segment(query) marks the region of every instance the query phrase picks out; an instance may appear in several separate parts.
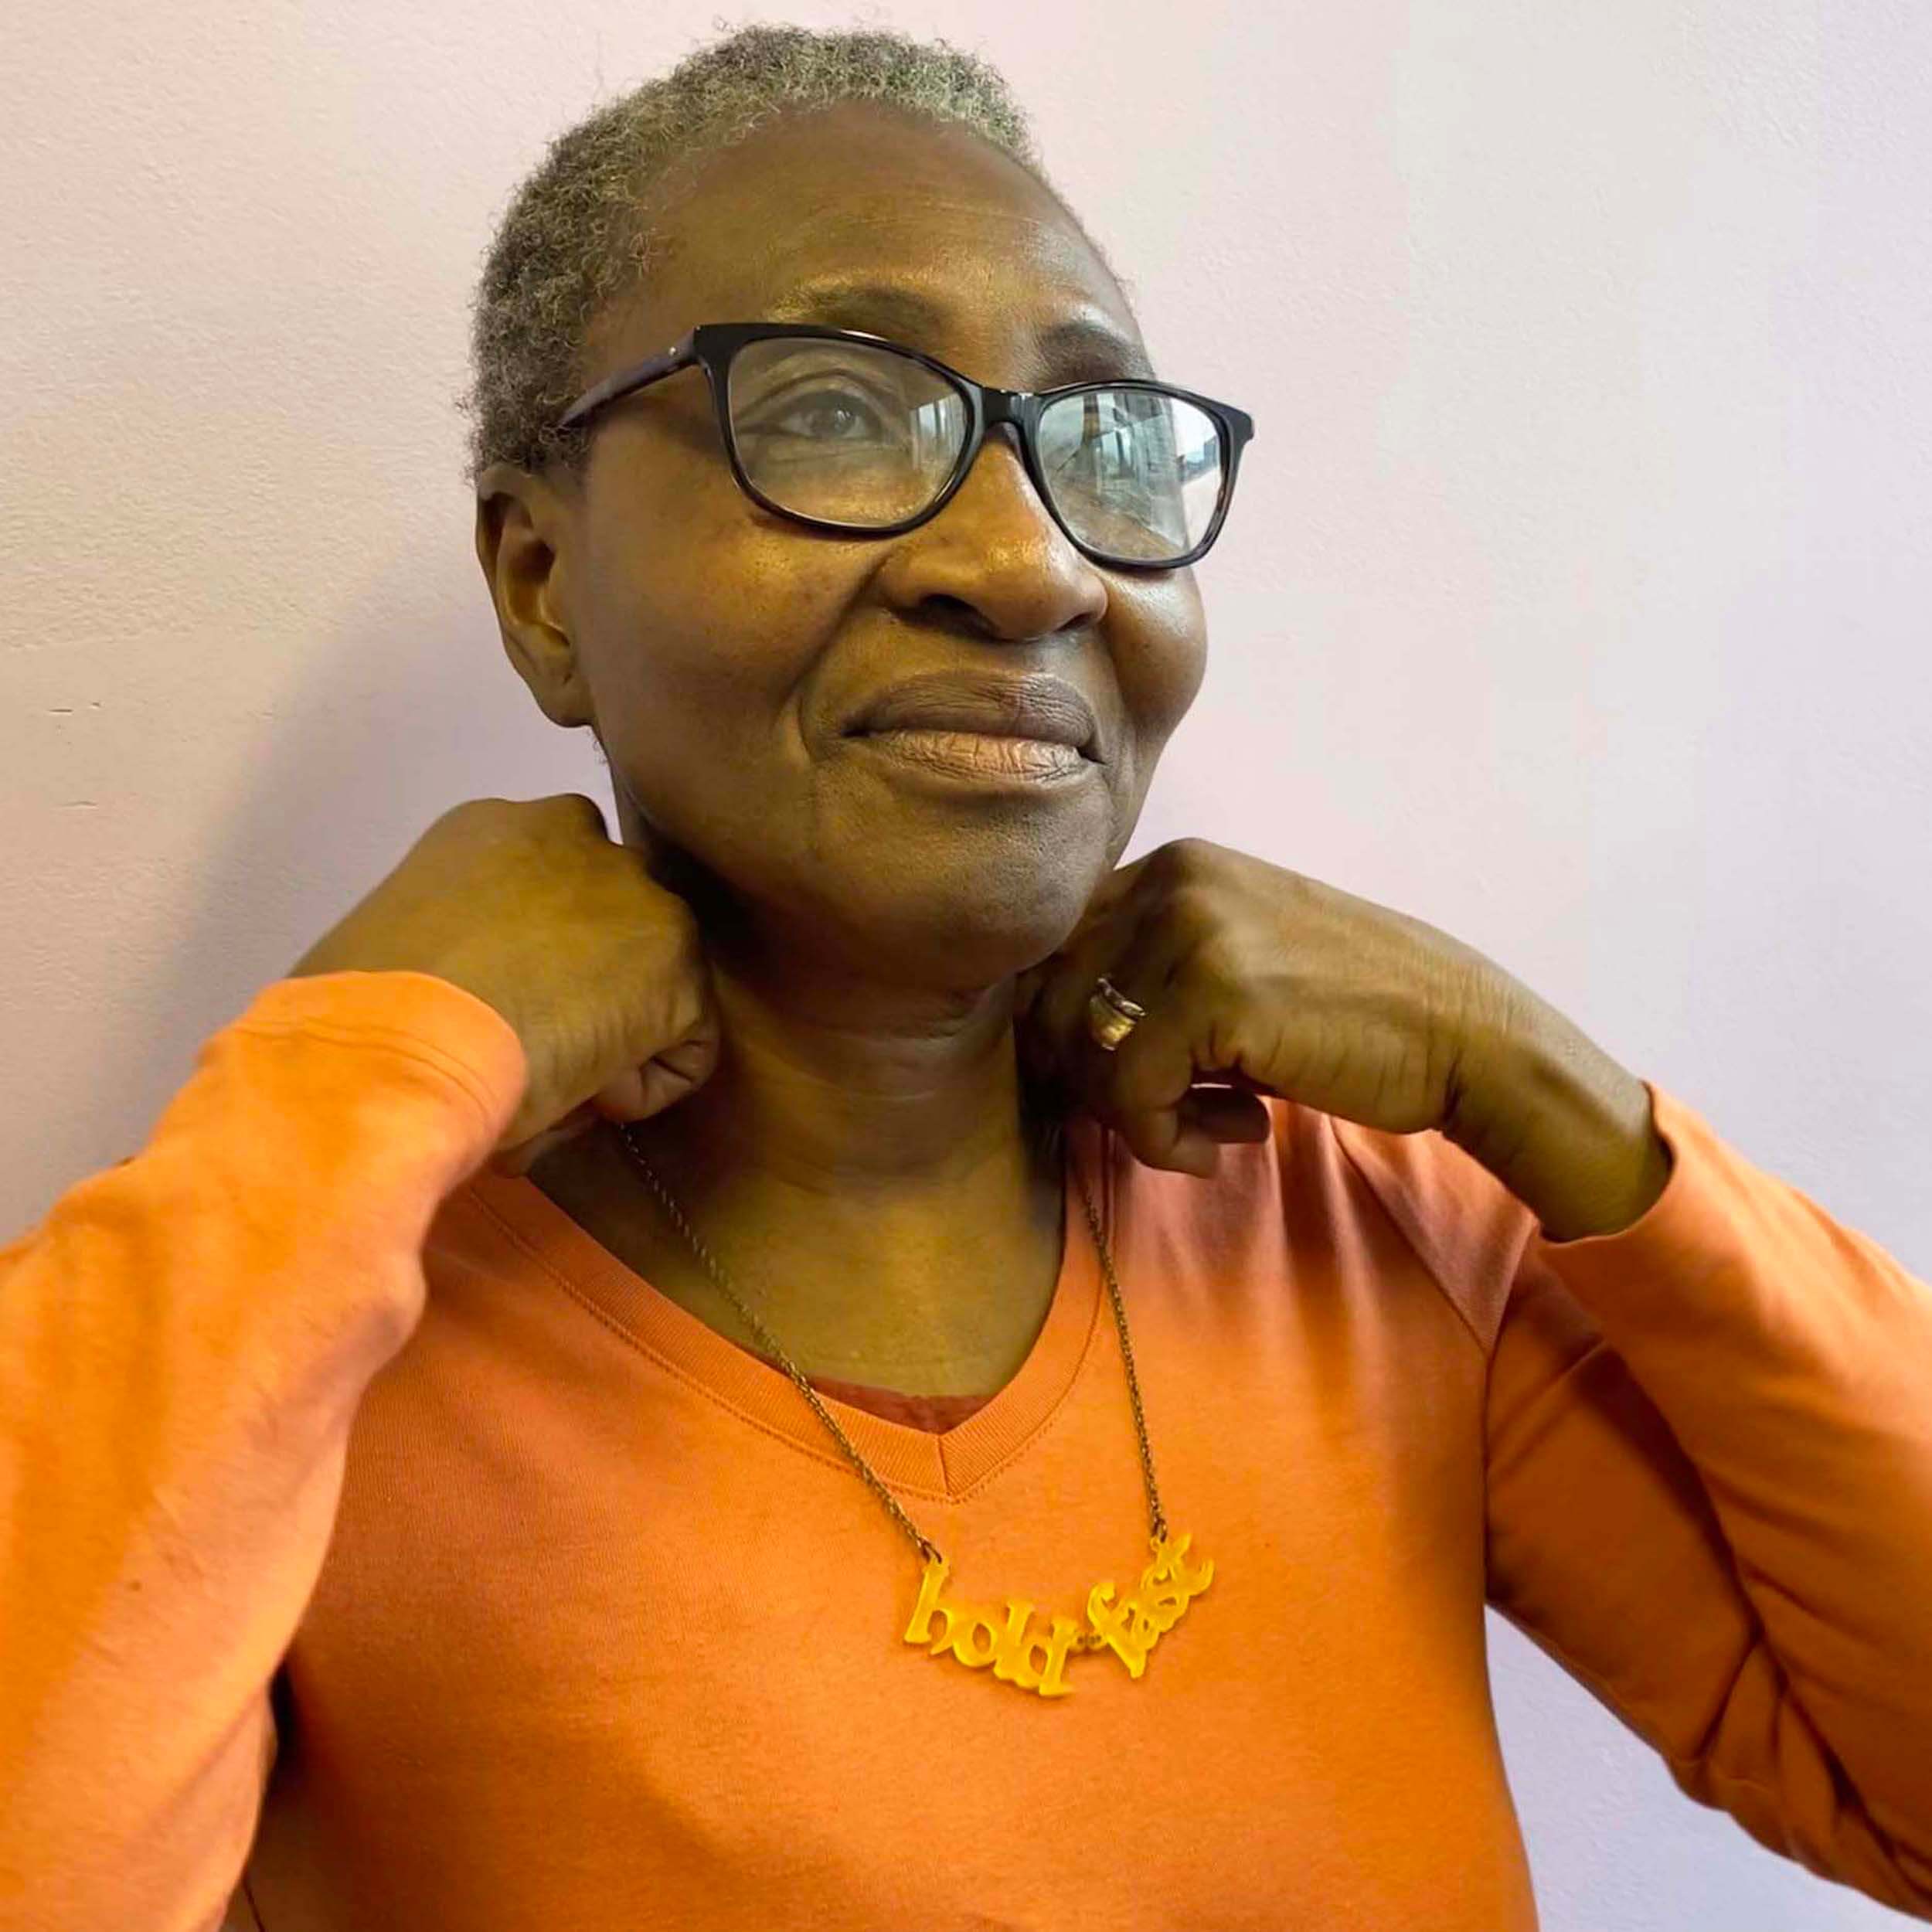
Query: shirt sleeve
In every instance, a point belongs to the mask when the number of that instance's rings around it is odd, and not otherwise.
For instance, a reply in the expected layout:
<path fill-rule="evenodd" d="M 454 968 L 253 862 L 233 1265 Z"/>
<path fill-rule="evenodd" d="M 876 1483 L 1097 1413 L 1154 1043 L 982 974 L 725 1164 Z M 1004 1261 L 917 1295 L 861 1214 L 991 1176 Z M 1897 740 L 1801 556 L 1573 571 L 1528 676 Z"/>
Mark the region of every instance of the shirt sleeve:
<path fill-rule="evenodd" d="M 276 981 L 206 1043 L 141 1151 L 69 1189 L 37 1226 L 0 1250 L 0 1917 L 9 1932 L 141 1927 L 142 1932 L 214 1932 L 237 1890 L 276 1748 L 268 1687 L 311 1596 L 335 1520 L 352 1417 L 368 1384 L 413 1332 L 427 1295 L 420 1250 L 440 1201 L 488 1156 L 521 1101 L 527 1067 L 515 1030 L 481 998 L 432 975 L 340 972 Z"/>
<path fill-rule="evenodd" d="M 1554 1242 L 1525 1210 L 1524 1239 L 1490 1359 L 1486 1417 L 1488 1601 L 1662 1754 L 1677 1786 L 1697 1802 L 1725 1810 L 1767 1849 L 1915 1917 L 1932 1921 L 1932 1291 L 1880 1248 L 1722 1142 L 1699 1115 L 1646 1081 L 1673 1168 L 1662 1193 L 1638 1222 L 1613 1235 Z"/>

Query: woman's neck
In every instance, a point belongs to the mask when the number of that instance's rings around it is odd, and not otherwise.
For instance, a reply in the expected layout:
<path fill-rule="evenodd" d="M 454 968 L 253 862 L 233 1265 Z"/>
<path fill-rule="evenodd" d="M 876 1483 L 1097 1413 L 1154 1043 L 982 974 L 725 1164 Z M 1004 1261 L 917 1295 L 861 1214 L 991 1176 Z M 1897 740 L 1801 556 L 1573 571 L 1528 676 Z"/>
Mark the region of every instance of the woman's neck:
<path fill-rule="evenodd" d="M 801 1372 L 924 1394 L 986 1394 L 1004 1386 L 1027 1356 L 1043 1325 L 1063 1264 L 1063 1134 L 1051 1126 L 1019 1135 L 1006 1159 L 990 1159 L 944 1189 L 868 1200 L 801 1189 L 741 1165 L 725 1173 L 702 1169 L 691 1145 L 672 1132 L 679 1107 L 623 1132 L 612 1124 L 553 1150 L 526 1176 L 590 1234 L 655 1288 L 729 1339 L 764 1354 L 767 1346 L 716 1284 L 624 1145 L 631 1138 L 732 1286 Z"/>
<path fill-rule="evenodd" d="M 713 1077 L 679 1104 L 621 1132 L 614 1124 L 556 1148 L 527 1178 L 651 1285 L 734 1342 L 764 1351 L 662 1206 L 625 1143 L 648 1164 L 740 1298 L 753 1308 L 801 1372 L 927 1394 L 990 1393 L 1012 1378 L 1043 1325 L 1063 1264 L 1064 1124 L 1057 1097 L 1031 1087 L 1017 1066 L 1010 1029 L 947 1091 L 929 1092 L 895 1068 L 883 1083 L 839 1084 L 798 1070 L 797 1056 L 727 1051 Z"/>

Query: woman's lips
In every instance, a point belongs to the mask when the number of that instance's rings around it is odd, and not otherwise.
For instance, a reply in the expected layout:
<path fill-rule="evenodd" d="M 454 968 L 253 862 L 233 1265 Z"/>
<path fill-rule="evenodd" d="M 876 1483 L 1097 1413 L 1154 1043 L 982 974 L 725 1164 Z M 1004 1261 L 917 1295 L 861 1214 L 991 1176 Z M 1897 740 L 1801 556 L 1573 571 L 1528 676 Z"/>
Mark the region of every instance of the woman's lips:
<path fill-rule="evenodd" d="M 858 734 L 858 740 L 898 760 L 944 774 L 994 781 L 1059 781 L 1097 767 L 1075 747 L 1043 740 L 947 730 L 895 729 Z"/>

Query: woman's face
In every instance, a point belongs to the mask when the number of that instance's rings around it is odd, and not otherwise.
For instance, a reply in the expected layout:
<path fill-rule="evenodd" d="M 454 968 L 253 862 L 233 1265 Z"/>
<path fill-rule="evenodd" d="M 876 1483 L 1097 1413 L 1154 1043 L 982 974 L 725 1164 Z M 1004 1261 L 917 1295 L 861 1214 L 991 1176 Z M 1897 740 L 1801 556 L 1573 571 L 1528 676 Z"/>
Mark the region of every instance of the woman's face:
<path fill-rule="evenodd" d="M 986 987 L 1045 957 L 1068 934 L 1131 837 L 1159 752 L 1192 700 L 1205 670 L 1203 617 L 1191 572 L 1120 572 L 1090 563 L 1067 542 L 1035 494 L 1009 431 L 991 434 L 965 483 L 937 517 L 906 534 L 866 539 L 818 533 L 769 514 L 740 492 L 728 468 L 702 372 L 692 369 L 612 408 L 597 425 L 583 487 L 557 507 L 546 601 L 612 770 L 627 843 L 640 822 L 697 862 L 760 957 L 819 958 L 867 978 L 961 991 Z M 661 222 L 669 242 L 644 296 L 600 334 L 586 382 L 657 352 L 701 321 L 787 318 L 867 330 L 927 352 L 989 385 L 1024 389 L 1151 370 L 1122 293 L 1076 226 L 1024 171 L 971 135 L 861 106 L 774 124 L 703 165 Z M 1097 720 L 1094 765 L 1075 781 L 1011 789 L 936 784 L 845 731 L 861 706 L 904 679 L 929 673 L 1060 675 L 1084 694 Z M 1097 325 L 1122 338 L 1114 349 L 1069 324 Z"/>

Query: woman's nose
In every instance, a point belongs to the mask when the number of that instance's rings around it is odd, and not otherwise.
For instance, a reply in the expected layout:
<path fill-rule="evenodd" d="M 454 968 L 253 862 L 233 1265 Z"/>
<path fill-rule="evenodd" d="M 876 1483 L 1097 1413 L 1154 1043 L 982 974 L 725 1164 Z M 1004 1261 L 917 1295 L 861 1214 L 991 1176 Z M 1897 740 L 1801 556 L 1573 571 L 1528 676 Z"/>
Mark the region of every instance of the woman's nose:
<path fill-rule="evenodd" d="M 879 587 L 897 607 L 910 611 L 937 598 L 968 606 L 993 635 L 1016 639 L 1040 636 L 1100 620 L 1108 606 L 1106 580 L 1060 530 L 1032 484 L 1009 427 L 991 431 L 959 490 L 934 519 L 898 539 L 879 580 Z"/>

